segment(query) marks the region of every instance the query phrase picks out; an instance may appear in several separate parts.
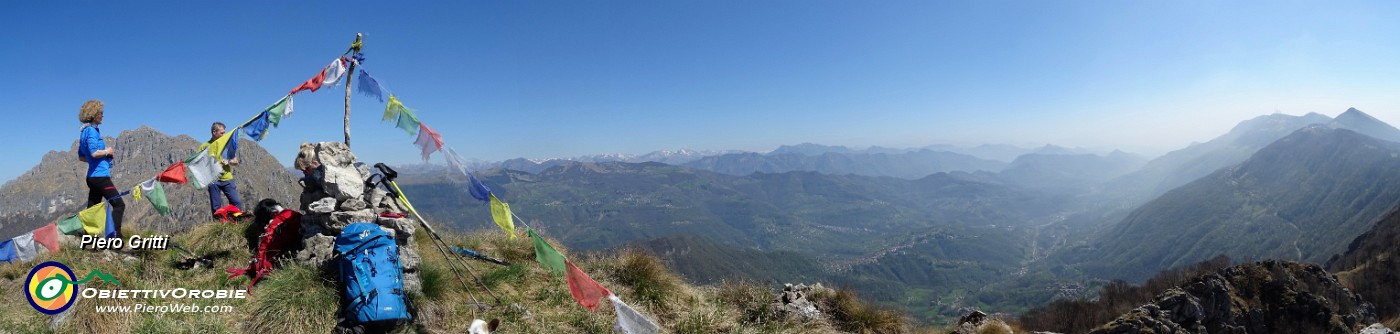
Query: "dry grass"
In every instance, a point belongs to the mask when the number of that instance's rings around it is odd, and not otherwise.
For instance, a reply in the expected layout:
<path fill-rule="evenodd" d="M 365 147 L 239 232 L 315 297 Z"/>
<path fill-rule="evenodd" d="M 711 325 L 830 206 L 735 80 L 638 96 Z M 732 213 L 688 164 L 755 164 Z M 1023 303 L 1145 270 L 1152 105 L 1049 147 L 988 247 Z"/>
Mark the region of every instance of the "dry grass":
<path fill-rule="evenodd" d="M 892 309 L 875 306 L 861 301 L 853 289 L 844 287 L 833 290 L 827 289 L 813 291 L 811 298 L 818 304 L 818 308 L 832 317 L 832 321 L 838 329 L 849 332 L 865 334 L 870 333 L 905 333 L 910 331 L 910 322 L 903 314 Z"/>

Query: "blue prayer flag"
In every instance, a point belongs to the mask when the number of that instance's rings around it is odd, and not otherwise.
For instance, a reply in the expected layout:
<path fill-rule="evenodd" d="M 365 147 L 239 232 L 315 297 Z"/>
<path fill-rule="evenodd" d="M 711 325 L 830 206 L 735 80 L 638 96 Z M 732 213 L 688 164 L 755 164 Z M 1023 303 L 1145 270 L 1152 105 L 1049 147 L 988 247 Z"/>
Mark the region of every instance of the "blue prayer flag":
<path fill-rule="evenodd" d="M 463 170 L 467 175 L 469 177 L 470 185 L 469 193 L 475 198 L 482 201 L 488 201 L 491 193 L 490 189 L 472 173 Z"/>
<path fill-rule="evenodd" d="M 362 69 L 359 75 L 359 85 L 358 90 L 359 92 L 368 96 L 376 97 L 381 103 L 385 102 L 383 89 L 379 83 Z"/>
<path fill-rule="evenodd" d="M 0 242 L 0 261 L 6 262 L 10 262 L 17 258 L 17 252 L 12 240 L 5 240 Z"/>
<path fill-rule="evenodd" d="M 230 138 L 228 143 L 225 145 L 224 150 L 221 154 L 220 157 L 225 160 L 230 160 L 237 156 L 238 142 L 241 136 L 240 132 L 235 131 L 234 135 Z"/>
<path fill-rule="evenodd" d="M 270 114 L 269 111 L 263 111 L 258 117 L 243 126 L 243 131 L 255 141 L 261 141 L 265 137 L 270 123 L 269 118 Z"/>
<path fill-rule="evenodd" d="M 117 232 L 115 228 L 111 213 L 110 199 L 108 205 L 105 206 L 106 212 L 106 225 L 105 229 L 106 231 L 104 237 L 109 238 L 117 238 Z"/>

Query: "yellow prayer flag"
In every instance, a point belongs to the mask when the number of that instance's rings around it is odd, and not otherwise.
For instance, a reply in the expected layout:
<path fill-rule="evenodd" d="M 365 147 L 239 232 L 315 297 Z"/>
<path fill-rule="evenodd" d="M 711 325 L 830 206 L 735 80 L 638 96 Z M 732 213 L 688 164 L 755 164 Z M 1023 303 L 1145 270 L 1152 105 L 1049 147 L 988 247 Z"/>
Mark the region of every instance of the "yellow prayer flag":
<path fill-rule="evenodd" d="M 510 241 L 515 238 L 512 214 L 511 213 L 508 204 L 501 201 L 492 194 L 490 196 L 491 210 L 493 218 L 497 225 L 501 227 L 504 231 L 508 233 Z"/>
<path fill-rule="evenodd" d="M 231 131 L 227 131 L 225 134 L 214 141 L 208 144 L 208 154 L 216 158 L 221 158 L 226 146 L 233 134 L 240 130 L 236 128 Z"/>
<path fill-rule="evenodd" d="M 84 229 L 89 235 L 100 236 L 104 234 L 106 227 L 106 218 L 105 201 L 78 212 L 79 219 L 82 223 Z"/>
<path fill-rule="evenodd" d="M 131 191 L 134 197 L 134 199 L 138 201 L 142 199 L 141 185 L 137 185 Z"/>

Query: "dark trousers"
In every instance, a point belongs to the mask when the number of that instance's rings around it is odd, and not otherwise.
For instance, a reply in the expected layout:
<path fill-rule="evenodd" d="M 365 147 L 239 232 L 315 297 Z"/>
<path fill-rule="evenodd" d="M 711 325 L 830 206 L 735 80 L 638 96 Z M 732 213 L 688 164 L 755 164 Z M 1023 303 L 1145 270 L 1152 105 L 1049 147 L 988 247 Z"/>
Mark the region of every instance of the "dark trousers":
<path fill-rule="evenodd" d="M 220 193 L 228 197 L 230 204 L 241 209 L 241 203 L 234 180 L 227 181 L 217 181 L 210 184 L 207 188 L 209 194 L 211 209 L 211 214 L 224 205 Z"/>
<path fill-rule="evenodd" d="M 121 229 L 125 207 L 123 200 L 118 196 L 120 193 L 112 182 L 110 177 L 87 177 L 86 181 L 89 191 L 87 206 L 95 205 L 105 199 L 107 199 L 110 206 L 114 229 L 118 238 L 122 237 Z"/>

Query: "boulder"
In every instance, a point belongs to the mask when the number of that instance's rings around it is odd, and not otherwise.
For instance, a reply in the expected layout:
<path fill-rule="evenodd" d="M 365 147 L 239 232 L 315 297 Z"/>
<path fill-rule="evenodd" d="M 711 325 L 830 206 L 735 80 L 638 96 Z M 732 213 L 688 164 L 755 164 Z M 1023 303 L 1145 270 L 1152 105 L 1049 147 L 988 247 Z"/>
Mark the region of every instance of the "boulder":
<path fill-rule="evenodd" d="M 341 211 L 355 211 L 362 210 L 368 208 L 368 203 L 358 198 L 353 198 L 346 200 L 340 204 L 339 209 Z"/>
<path fill-rule="evenodd" d="M 324 197 L 309 204 L 306 210 L 308 214 L 316 213 L 323 214 L 327 214 L 336 211 L 336 198 L 332 197 Z"/>
<path fill-rule="evenodd" d="M 1358 333 L 1361 334 L 1395 334 L 1396 332 L 1385 326 L 1379 323 L 1375 323 L 1365 328 Z"/>
<path fill-rule="evenodd" d="M 354 198 L 358 198 L 363 195 L 365 189 L 362 177 L 358 170 L 352 167 L 340 167 L 328 165 L 322 165 L 325 173 L 322 185 L 326 193 L 336 198 L 337 201 L 343 201 Z"/>
<path fill-rule="evenodd" d="M 304 248 L 296 254 L 296 261 L 300 264 L 317 267 L 323 267 L 326 263 L 334 258 L 334 248 L 335 236 L 320 234 L 314 234 L 303 239 Z"/>

